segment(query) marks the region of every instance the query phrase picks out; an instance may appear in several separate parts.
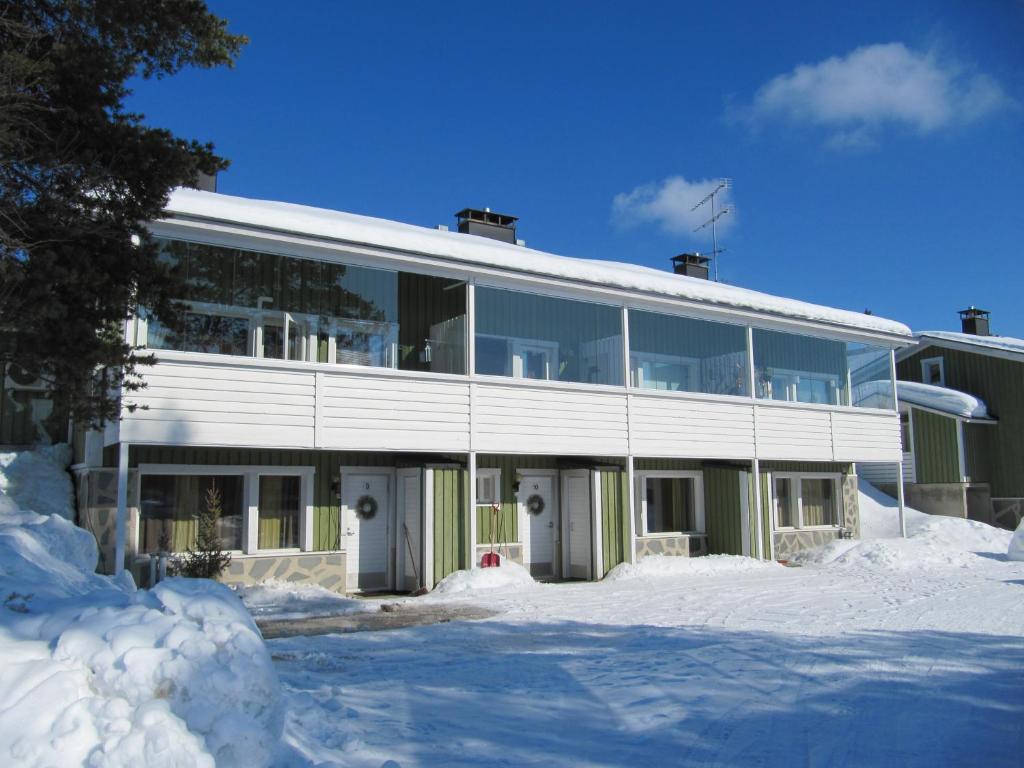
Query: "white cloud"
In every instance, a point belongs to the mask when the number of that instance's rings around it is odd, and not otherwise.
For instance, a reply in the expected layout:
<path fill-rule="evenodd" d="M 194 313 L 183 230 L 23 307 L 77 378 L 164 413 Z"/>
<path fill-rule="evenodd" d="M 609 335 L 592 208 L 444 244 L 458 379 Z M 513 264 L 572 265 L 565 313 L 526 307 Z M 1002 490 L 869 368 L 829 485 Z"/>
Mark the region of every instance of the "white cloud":
<path fill-rule="evenodd" d="M 707 220 L 711 214 L 710 204 L 706 204 L 694 212 L 692 208 L 719 184 L 719 179 L 703 180 L 691 182 L 680 176 L 671 176 L 661 181 L 648 183 L 637 187 L 630 192 L 617 194 L 613 200 L 613 221 L 624 227 L 653 223 L 670 234 L 688 234 Z M 730 189 L 725 189 L 716 196 L 716 211 L 726 207 L 733 208 Z M 736 218 L 734 212 L 719 219 L 717 226 L 719 232 L 727 231 Z"/>
<path fill-rule="evenodd" d="M 758 90 L 750 110 L 750 117 L 756 121 L 776 119 L 824 126 L 834 131 L 827 142 L 832 147 L 863 147 L 871 145 L 879 128 L 886 124 L 900 124 L 924 133 L 978 120 L 1011 104 L 1011 100 L 997 83 L 987 75 L 969 72 L 957 62 L 941 62 L 935 54 L 912 51 L 900 42 L 861 47 L 842 57 L 833 57 L 812 65 L 800 65 L 791 72 L 775 77 Z"/>

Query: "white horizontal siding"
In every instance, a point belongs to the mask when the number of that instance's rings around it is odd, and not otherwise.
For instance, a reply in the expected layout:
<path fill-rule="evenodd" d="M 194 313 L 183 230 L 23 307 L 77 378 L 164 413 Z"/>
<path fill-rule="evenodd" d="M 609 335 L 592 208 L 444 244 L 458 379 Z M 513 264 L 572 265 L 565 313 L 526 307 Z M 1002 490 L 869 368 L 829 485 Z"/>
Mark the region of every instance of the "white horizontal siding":
<path fill-rule="evenodd" d="M 166 360 L 143 372 L 146 388 L 125 398 L 141 407 L 124 415 L 119 438 L 129 442 L 153 444 L 315 448 L 364 451 L 465 452 L 470 449 L 470 408 L 472 403 L 473 449 L 479 452 L 614 456 L 749 459 L 755 455 L 763 459 L 820 461 L 893 462 L 901 460 L 897 414 L 845 411 L 778 404 L 585 387 L 479 381 L 471 385 L 466 378 L 421 377 L 380 371 L 302 367 L 290 369 L 269 364 Z"/>
<path fill-rule="evenodd" d="M 320 407 L 320 447 L 329 449 L 407 451 L 467 451 L 469 447 L 469 386 L 463 381 L 442 382 L 416 380 L 412 378 L 326 373 L 322 380 Z"/>
<path fill-rule="evenodd" d="M 873 484 L 894 484 L 898 482 L 897 463 L 858 463 L 857 468 L 858 476 Z M 904 453 L 902 462 L 904 475 L 904 482 L 911 483 L 916 482 L 916 477 L 913 453 Z"/>
<path fill-rule="evenodd" d="M 831 461 L 833 457 L 832 432 L 829 410 L 765 405 L 757 404 L 756 429 L 758 457 L 762 459 L 818 461 Z"/>
<path fill-rule="evenodd" d="M 626 399 L 625 392 L 604 393 L 592 391 L 543 387 L 509 386 L 488 383 L 475 385 L 473 422 L 475 450 L 496 453 L 550 453 L 584 455 L 625 455 L 628 450 Z"/>
<path fill-rule="evenodd" d="M 754 448 L 753 407 L 749 405 L 646 395 L 631 395 L 630 423 L 632 428 L 632 448 L 635 455 L 697 458 L 751 458 Z"/>
<path fill-rule="evenodd" d="M 901 462 L 903 458 L 901 445 L 899 416 L 895 413 L 876 413 L 865 411 L 860 413 L 848 412 L 836 412 L 832 414 L 832 419 L 835 447 L 835 457 L 836 461 L 875 462 Z"/>

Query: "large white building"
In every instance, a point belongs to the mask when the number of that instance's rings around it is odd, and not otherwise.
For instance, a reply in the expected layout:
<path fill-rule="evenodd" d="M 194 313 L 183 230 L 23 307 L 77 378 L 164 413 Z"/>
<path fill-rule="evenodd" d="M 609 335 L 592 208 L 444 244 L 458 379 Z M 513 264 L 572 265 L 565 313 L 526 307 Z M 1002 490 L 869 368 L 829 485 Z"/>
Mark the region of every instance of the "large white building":
<path fill-rule="evenodd" d="M 688 555 L 728 553 L 783 559 L 799 548 L 858 533 L 855 463 L 901 461 L 900 425 L 892 394 L 893 350 L 911 341 L 908 327 L 878 317 L 822 307 L 635 265 L 553 256 L 516 243 L 513 217 L 463 210 L 457 233 L 306 207 L 180 189 L 151 232 L 162 240 L 166 259 L 188 283 L 187 315 L 175 332 L 142 311 L 126 327 L 127 341 L 153 349 L 159 363 L 144 371 L 147 388 L 124 398 L 138 407 L 101 434 L 78 435 L 76 459 L 82 520 L 97 532 L 109 571 L 120 562 L 145 575 L 151 553 L 188 546 L 208 488 L 219 490 L 224 508 L 221 537 L 235 555 L 227 580 L 293 579 L 345 590 L 414 589 L 478 560 L 495 540 L 499 553 L 523 563 L 538 577 L 599 578 L 616 564 L 650 553 Z M 871 407 L 852 406 L 854 388 L 871 381 Z"/>

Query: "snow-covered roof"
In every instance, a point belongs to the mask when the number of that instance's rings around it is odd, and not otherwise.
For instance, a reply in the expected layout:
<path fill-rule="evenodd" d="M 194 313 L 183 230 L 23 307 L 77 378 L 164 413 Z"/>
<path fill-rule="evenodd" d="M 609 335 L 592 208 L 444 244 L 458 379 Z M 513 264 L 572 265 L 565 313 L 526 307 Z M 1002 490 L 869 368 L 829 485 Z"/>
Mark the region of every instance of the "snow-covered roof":
<path fill-rule="evenodd" d="M 258 200 L 188 189 L 178 189 L 173 192 L 166 210 L 170 216 L 209 219 L 427 255 L 473 264 L 648 293 L 838 326 L 858 330 L 910 337 L 911 333 L 907 325 L 880 317 L 783 298 L 747 289 L 674 274 L 634 264 L 561 256 L 493 240 L 343 212 L 281 202 Z"/>
<path fill-rule="evenodd" d="M 986 405 L 982 400 L 974 396 L 954 389 L 910 381 L 897 381 L 897 398 L 902 402 L 927 408 L 954 416 L 976 419 L 989 419 Z"/>
<path fill-rule="evenodd" d="M 958 332 L 940 331 L 922 331 L 914 334 L 918 338 L 924 341 L 931 340 L 943 341 L 972 346 L 986 348 L 1014 355 L 1018 355 L 1024 358 L 1024 339 L 999 336 L 982 336 Z"/>
<path fill-rule="evenodd" d="M 945 387 L 906 381 L 897 381 L 897 396 L 900 402 L 917 406 L 952 416 L 969 419 L 988 420 L 987 404 L 975 396 Z M 853 404 L 860 406 L 884 408 L 891 407 L 892 388 L 888 379 L 862 382 L 853 387 Z"/>

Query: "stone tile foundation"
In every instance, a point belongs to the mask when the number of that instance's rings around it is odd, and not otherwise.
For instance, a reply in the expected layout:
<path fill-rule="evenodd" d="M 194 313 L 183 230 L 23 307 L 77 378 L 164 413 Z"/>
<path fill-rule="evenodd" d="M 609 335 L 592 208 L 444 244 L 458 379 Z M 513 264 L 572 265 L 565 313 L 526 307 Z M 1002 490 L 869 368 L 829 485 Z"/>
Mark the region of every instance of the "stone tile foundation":
<path fill-rule="evenodd" d="M 637 559 L 650 555 L 663 555 L 689 557 L 699 556 L 707 554 L 706 536 L 698 536 L 681 535 L 674 536 L 638 537 L 635 544 L 635 551 Z"/>
<path fill-rule="evenodd" d="M 335 592 L 344 593 L 346 586 L 346 556 L 344 552 L 305 552 L 292 554 L 258 556 L 235 556 L 219 581 L 229 585 L 247 585 L 272 580 L 320 586 Z"/>
<path fill-rule="evenodd" d="M 823 546 L 840 537 L 840 529 L 829 529 L 803 530 L 778 532 L 774 533 L 775 557 L 779 560 L 787 560 L 800 551 Z M 842 526 L 852 538 L 860 538 L 859 512 L 857 482 L 857 477 L 853 475 L 845 475 L 842 482 L 843 511 Z"/>

